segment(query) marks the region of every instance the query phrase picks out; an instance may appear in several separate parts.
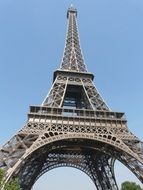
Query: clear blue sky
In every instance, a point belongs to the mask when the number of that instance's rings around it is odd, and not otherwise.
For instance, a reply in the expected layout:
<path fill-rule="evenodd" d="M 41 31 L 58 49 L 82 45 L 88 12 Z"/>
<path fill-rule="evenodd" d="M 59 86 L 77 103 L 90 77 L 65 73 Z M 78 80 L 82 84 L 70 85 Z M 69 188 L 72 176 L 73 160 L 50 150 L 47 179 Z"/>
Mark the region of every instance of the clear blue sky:
<path fill-rule="evenodd" d="M 102 95 L 110 107 L 115 111 L 124 111 L 127 117 L 130 130 L 143 140 L 143 59 L 143 0 L 64 0 L 60 1 L 54 0 L 1 0 L 0 3 L 0 103 L 1 107 L 0 112 L 1 121 L 0 128 L 0 144 L 2 145 L 20 129 L 26 122 L 29 105 L 39 105 L 45 97 L 52 83 L 52 77 L 53 71 L 59 67 L 63 52 L 67 22 L 66 17 L 66 13 L 67 9 L 71 3 L 78 9 L 78 23 L 79 27 L 81 44 L 85 60 L 89 71 L 92 71 L 95 76 L 94 82 Z M 63 169 L 56 169 L 48 173 L 40 179 L 34 187 L 34 190 L 55 190 L 60 189 L 64 190 L 68 188 L 70 190 L 76 189 L 91 190 L 95 189 L 89 178 L 84 174 L 74 169 L 61 168 Z M 139 182 L 132 174 L 118 163 L 116 167 L 116 173 L 119 185 L 123 180 L 133 180 Z M 65 185 L 63 179 L 67 180 Z"/>

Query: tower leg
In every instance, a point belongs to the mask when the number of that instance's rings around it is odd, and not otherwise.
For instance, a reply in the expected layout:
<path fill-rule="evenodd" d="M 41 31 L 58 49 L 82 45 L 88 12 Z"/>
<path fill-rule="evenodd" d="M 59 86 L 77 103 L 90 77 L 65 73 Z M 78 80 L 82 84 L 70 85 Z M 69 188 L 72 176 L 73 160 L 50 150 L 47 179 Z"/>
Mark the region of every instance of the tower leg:
<path fill-rule="evenodd" d="M 92 175 L 93 180 L 98 190 L 118 190 L 118 187 L 115 179 L 114 170 L 114 161 L 116 161 L 108 156 L 109 155 L 101 154 L 103 155 L 98 155 L 95 157 L 91 156 L 90 158 L 90 162 L 89 167 L 90 165 L 90 171 Z"/>

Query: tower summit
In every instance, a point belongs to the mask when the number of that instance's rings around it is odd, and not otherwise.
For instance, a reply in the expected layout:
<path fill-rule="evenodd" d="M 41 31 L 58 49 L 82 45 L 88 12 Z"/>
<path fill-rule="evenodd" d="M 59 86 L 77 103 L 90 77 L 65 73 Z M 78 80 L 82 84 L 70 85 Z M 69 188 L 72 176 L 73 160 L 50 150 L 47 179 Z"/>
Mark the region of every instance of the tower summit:
<path fill-rule="evenodd" d="M 115 160 L 118 160 L 130 169 L 138 178 L 143 183 L 143 143 L 134 135 L 129 131 L 124 113 L 111 111 L 103 99 L 93 83 L 93 75 L 87 71 L 81 51 L 79 40 L 76 20 L 77 14 L 77 10 L 71 6 L 68 10 L 67 14 L 68 22 L 66 41 L 62 62 L 60 68 L 54 72 L 54 79 L 53 84 L 46 98 L 40 106 L 30 106 L 30 110 L 28 114 L 28 119 L 24 127 L 9 140 L 0 150 L 0 165 L 5 171 L 5 178 L 7 181 L 14 177 L 18 177 L 20 182 L 21 190 L 30 190 L 35 182 L 46 172 L 52 169 L 63 166 L 72 167 L 76 168 L 86 173 L 92 180 L 98 190 L 118 190 L 114 172 L 114 164 Z"/>
<path fill-rule="evenodd" d="M 67 35 L 66 40 L 64 53 L 62 61 L 61 68 L 60 69 L 64 70 L 80 72 L 87 72 L 84 62 L 84 61 L 81 50 L 79 40 L 77 24 L 76 18 L 77 14 L 77 10 L 72 6 L 68 9 L 67 14 L 68 22 Z"/>
<path fill-rule="evenodd" d="M 76 17 L 77 15 L 77 9 L 73 7 L 75 6 L 72 5 L 72 3 L 67 12 L 67 18 L 69 18 L 69 14 L 72 13 L 70 14 L 75 14 Z"/>

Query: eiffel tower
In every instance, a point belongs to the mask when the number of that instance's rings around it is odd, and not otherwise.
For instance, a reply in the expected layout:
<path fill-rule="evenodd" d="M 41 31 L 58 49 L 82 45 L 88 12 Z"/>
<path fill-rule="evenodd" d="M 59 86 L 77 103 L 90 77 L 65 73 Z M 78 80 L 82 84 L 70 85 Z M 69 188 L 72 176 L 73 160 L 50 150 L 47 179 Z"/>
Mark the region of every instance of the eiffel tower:
<path fill-rule="evenodd" d="M 93 83 L 94 75 L 87 71 L 82 54 L 79 41 L 77 23 L 77 10 L 72 6 L 67 10 L 68 26 L 65 47 L 63 58 L 60 68 L 54 72 L 53 79 L 53 84 L 49 93 L 43 102 L 41 106 L 30 106 L 30 110 L 28 114 L 28 119 L 24 127 L 4 145 L 0 150 L 0 167 L 5 170 L 5 176 L 7 181 L 14 177 L 19 177 L 21 188 L 23 190 L 30 190 L 35 182 L 45 173 L 55 168 L 64 166 L 76 168 L 86 173 L 92 180 L 98 190 L 118 190 L 118 188 L 114 173 L 114 166 L 115 160 L 118 160 L 133 172 L 142 183 L 143 181 L 143 143 L 133 134 L 129 131 L 124 113 L 117 112 L 113 112 L 107 105 L 96 88 Z"/>

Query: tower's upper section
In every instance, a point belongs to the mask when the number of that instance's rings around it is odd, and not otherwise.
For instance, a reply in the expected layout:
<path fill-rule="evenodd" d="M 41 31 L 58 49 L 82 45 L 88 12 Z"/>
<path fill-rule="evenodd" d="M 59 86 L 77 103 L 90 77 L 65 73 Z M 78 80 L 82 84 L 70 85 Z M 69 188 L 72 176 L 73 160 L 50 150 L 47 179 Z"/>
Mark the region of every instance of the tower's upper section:
<path fill-rule="evenodd" d="M 69 18 L 69 14 L 71 13 L 75 14 L 76 17 L 77 15 L 77 9 L 73 7 L 73 5 L 71 5 L 71 7 L 68 9 L 67 14 L 67 18 Z"/>
<path fill-rule="evenodd" d="M 67 13 L 68 22 L 67 33 L 65 46 L 64 53 L 61 66 L 60 69 L 67 71 L 85 72 L 87 72 L 84 62 L 84 61 L 81 50 L 80 45 L 78 34 L 77 21 L 76 23 L 77 11 L 72 5 L 68 10 Z"/>

